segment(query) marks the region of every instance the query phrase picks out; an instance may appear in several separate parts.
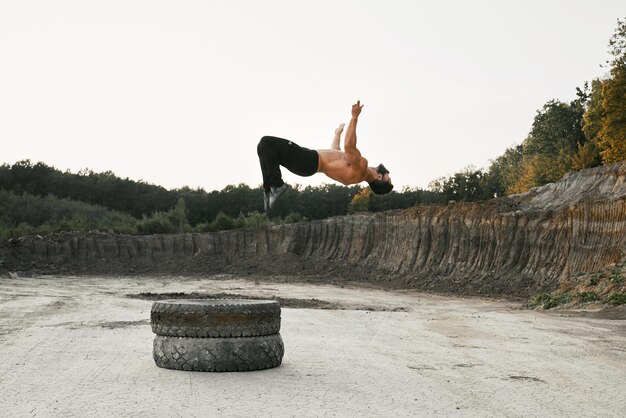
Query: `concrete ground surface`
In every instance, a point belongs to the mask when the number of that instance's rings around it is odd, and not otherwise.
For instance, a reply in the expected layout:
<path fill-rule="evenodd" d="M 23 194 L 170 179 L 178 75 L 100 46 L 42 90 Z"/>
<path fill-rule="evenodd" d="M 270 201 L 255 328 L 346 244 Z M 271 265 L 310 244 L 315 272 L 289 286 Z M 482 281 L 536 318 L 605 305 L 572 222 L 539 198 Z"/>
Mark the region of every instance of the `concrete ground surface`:
<path fill-rule="evenodd" d="M 302 283 L 268 282 L 267 278 L 214 276 L 205 278 L 174 277 L 162 278 L 110 278 L 82 277 L 0 278 L 0 417 L 101 416 L 147 417 L 276 416 L 396 417 L 423 416 L 507 417 L 557 416 L 594 417 L 624 416 L 626 409 L 626 321 L 519 310 L 517 304 L 506 301 L 436 296 L 409 291 L 394 291 Z M 145 292 L 160 293 L 176 292 L 225 293 L 264 297 L 276 296 L 307 302 L 312 308 L 283 307 L 281 332 L 286 352 L 281 367 L 257 372 L 211 373 L 177 371 L 157 368 L 152 358 L 151 300 L 127 297 Z"/>

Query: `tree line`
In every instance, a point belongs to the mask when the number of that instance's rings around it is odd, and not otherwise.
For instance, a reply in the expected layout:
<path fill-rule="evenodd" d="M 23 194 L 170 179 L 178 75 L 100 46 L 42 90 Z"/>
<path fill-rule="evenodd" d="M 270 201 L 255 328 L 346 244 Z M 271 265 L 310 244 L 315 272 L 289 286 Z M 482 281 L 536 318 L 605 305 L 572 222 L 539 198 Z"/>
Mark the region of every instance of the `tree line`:
<path fill-rule="evenodd" d="M 59 170 L 42 162 L 33 163 L 29 160 L 0 165 L 0 237 L 11 237 L 30 234 L 44 234 L 66 230 L 90 231 L 96 230 L 135 234 L 202 232 L 305 221 L 350 214 L 353 198 L 362 190 L 360 186 L 321 185 L 304 187 L 297 185 L 287 191 L 269 214 L 263 213 L 263 192 L 261 187 L 253 187 L 243 184 L 227 186 L 221 190 L 208 192 L 202 189 L 183 188 L 168 190 L 160 186 L 119 177 L 111 172 L 97 173 L 86 169 L 76 173 Z M 418 204 L 443 202 L 441 194 L 427 190 L 407 188 L 383 198 L 373 199 L 367 210 L 376 211 L 407 208 Z"/>

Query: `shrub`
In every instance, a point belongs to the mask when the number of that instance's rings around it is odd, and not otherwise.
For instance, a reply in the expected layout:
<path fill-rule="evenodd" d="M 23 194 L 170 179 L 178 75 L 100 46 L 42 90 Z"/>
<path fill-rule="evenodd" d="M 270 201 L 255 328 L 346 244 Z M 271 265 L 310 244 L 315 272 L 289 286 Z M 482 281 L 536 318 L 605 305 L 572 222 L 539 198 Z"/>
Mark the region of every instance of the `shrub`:
<path fill-rule="evenodd" d="M 177 232 L 177 226 L 173 224 L 166 213 L 162 212 L 155 212 L 152 216 L 148 217 L 144 215 L 142 219 L 137 224 L 137 229 L 140 234 L 168 234 Z"/>
<path fill-rule="evenodd" d="M 566 293 L 558 295 L 550 295 L 545 293 L 539 295 L 535 297 L 534 302 L 537 305 L 541 305 L 543 309 L 550 309 L 557 306 L 570 302 L 572 298 L 571 295 Z"/>
<path fill-rule="evenodd" d="M 272 224 L 272 221 L 268 217 L 266 213 L 252 212 L 247 214 L 247 216 L 243 218 L 245 223 L 245 227 L 250 228 L 257 228 L 268 225 Z M 240 217 L 244 216 L 240 214 Z"/>
<path fill-rule="evenodd" d="M 0 238 L 9 238 L 27 235 L 44 235 L 64 231 L 77 231 L 86 232 L 92 230 L 108 231 L 122 233 L 136 233 L 138 220 L 127 214 L 107 209 L 101 206 L 89 204 L 68 199 L 60 199 L 54 196 L 50 195 L 44 197 L 31 195 L 27 193 L 18 194 L 0 189 Z"/>
<path fill-rule="evenodd" d="M 606 302 L 612 305 L 616 306 L 624 304 L 626 304 L 626 293 L 613 293 L 607 298 Z"/>
<path fill-rule="evenodd" d="M 211 222 L 213 231 L 229 230 L 238 228 L 243 227 L 242 223 L 240 218 L 234 219 L 227 215 L 223 212 L 219 212 L 214 220 Z"/>
<path fill-rule="evenodd" d="M 582 302 L 592 302 L 597 301 L 599 300 L 598 295 L 592 292 L 577 292 L 575 296 L 577 298 Z"/>
<path fill-rule="evenodd" d="M 290 212 L 284 219 L 284 223 L 287 224 L 295 223 L 304 222 L 308 221 L 308 219 L 300 214 L 301 213 L 294 212 Z"/>
<path fill-rule="evenodd" d="M 213 232 L 213 227 L 212 223 L 198 223 L 193 230 L 194 232 L 203 233 L 209 232 Z"/>

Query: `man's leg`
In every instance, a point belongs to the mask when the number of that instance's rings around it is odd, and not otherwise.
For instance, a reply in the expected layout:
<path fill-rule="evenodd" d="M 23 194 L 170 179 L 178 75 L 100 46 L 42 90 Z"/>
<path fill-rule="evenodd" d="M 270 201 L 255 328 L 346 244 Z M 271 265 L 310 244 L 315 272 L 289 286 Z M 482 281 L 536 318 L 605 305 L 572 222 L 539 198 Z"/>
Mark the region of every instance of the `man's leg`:
<path fill-rule="evenodd" d="M 281 145 L 289 141 L 283 139 L 269 136 L 264 136 L 259 143 L 257 147 L 257 151 L 259 158 L 263 177 L 264 199 L 264 208 L 267 213 L 278 198 L 288 188 L 282 179 L 282 174 L 280 170 L 281 154 Z"/>
<path fill-rule="evenodd" d="M 280 169 L 281 165 L 295 174 L 302 176 L 310 176 L 316 173 L 318 168 L 319 157 L 316 151 L 301 147 L 291 141 L 277 137 L 265 136 L 261 140 L 258 146 L 258 151 L 264 178 L 264 188 L 267 196 L 267 189 L 271 190 L 269 205 L 271 207 L 280 196 L 285 192 L 288 187 L 283 181 Z"/>
<path fill-rule="evenodd" d="M 330 149 L 333 150 L 340 150 L 340 137 L 346 124 L 342 123 L 341 123 L 338 128 L 336 128 L 332 143 Z"/>
<path fill-rule="evenodd" d="M 282 175 L 280 169 L 280 155 L 279 146 L 280 142 L 286 140 L 270 136 L 264 136 L 259 143 L 257 147 L 257 152 L 259 157 L 263 178 L 263 187 L 266 192 L 270 192 L 271 188 L 276 188 L 283 185 Z"/>

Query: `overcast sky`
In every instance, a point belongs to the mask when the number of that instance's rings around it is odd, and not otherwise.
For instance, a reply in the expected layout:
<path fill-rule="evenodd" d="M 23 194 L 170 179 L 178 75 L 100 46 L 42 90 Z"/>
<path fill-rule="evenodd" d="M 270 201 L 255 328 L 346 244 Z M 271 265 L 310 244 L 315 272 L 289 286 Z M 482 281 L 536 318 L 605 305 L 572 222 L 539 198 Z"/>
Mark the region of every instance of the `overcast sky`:
<path fill-rule="evenodd" d="M 263 135 L 283 136 L 309 148 L 328 148 L 336 125 L 349 120 L 351 103 L 359 97 L 364 105 L 357 131 L 359 148 L 372 166 L 384 161 L 397 186 L 426 187 L 432 179 L 452 174 L 470 164 L 484 168 L 507 148 L 524 140 L 537 110 L 550 99 L 573 100 L 576 87 L 606 73 L 599 65 L 608 58 L 607 45 L 619 18 L 626 18 L 626 1 L 558 1 L 326 1 L 58 0 L 0 0 L 0 164 L 29 159 L 74 172 L 87 167 L 97 172 L 110 170 L 118 175 L 171 188 L 187 186 L 212 190 L 243 182 L 254 187 L 262 183 L 255 146 Z M 320 174 L 304 179 L 283 170 L 286 182 L 306 185 L 332 181 Z"/>

